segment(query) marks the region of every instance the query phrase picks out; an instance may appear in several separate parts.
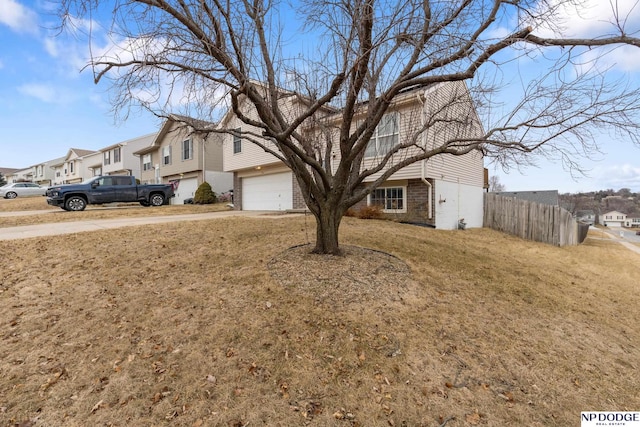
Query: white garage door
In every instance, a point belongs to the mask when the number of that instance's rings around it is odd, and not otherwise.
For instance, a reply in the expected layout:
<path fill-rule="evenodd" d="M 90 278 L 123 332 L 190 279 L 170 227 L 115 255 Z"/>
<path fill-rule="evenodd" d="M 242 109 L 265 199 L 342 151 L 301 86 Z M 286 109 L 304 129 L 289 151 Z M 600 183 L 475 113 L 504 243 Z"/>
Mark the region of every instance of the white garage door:
<path fill-rule="evenodd" d="M 293 199 L 292 176 L 291 172 L 280 173 L 246 178 L 242 178 L 242 210 L 283 210 L 292 209 L 293 205 Z"/>
<path fill-rule="evenodd" d="M 185 179 L 181 179 L 179 182 L 178 187 L 175 191 L 175 197 L 171 199 L 171 204 L 183 204 L 184 200 L 188 198 L 193 198 L 198 187 L 197 178 L 189 178 Z"/>

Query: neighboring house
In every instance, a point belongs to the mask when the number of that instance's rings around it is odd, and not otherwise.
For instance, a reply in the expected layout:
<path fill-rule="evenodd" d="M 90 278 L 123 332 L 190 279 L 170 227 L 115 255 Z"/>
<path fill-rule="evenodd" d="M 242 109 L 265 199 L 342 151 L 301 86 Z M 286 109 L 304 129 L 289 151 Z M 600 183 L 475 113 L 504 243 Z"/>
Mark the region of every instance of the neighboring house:
<path fill-rule="evenodd" d="M 505 197 L 515 198 L 521 200 L 525 200 L 546 205 L 559 206 L 559 194 L 557 190 L 543 190 L 541 191 L 530 191 L 508 192 L 495 192 L 494 194 Z"/>
<path fill-rule="evenodd" d="M 14 169 L 12 173 L 5 174 L 5 176 L 7 183 L 24 182 L 32 182 L 33 178 L 33 172 L 32 168 L 27 168 L 25 169 Z"/>
<path fill-rule="evenodd" d="M 483 227 L 483 195 L 485 183 L 485 174 L 482 155 L 478 150 L 461 156 L 447 155 L 438 155 L 426 161 L 412 164 L 400 170 L 365 199 L 358 203 L 355 208 L 367 205 L 382 205 L 384 213 L 402 220 L 422 222 L 443 229 L 455 229 L 462 218 L 468 227 Z M 300 189 L 293 174 L 282 162 L 253 143 L 227 134 L 224 138 L 224 170 L 234 173 L 234 203 L 237 209 L 250 210 L 285 210 L 306 208 Z M 363 167 L 367 167 L 383 154 L 384 149 L 413 134 L 425 119 L 425 109 L 445 110 L 452 93 L 465 95 L 467 90 L 463 82 L 454 82 L 435 85 L 402 93 L 393 102 L 366 150 Z M 240 129 L 244 132 L 253 131 L 230 111 L 220 123 L 219 127 L 229 129 Z M 444 129 L 436 129 L 422 137 L 420 144 L 431 147 L 444 137 Z M 304 102 L 297 94 L 283 92 L 281 102 L 290 104 L 282 106 L 284 111 L 293 110 L 298 102 Z M 241 100 L 240 107 L 245 115 L 258 121 L 254 108 L 245 100 Z M 339 127 L 340 114 L 326 109 L 323 119 Z M 481 126 L 474 112 L 471 121 L 472 133 L 481 134 Z M 365 183 L 374 181 L 380 174 L 366 178 Z M 331 155 L 336 160 L 340 153 L 336 149 Z M 473 110 L 469 104 L 460 110 Z M 315 129 L 304 129 L 311 133 Z M 445 127 L 455 125 L 449 122 Z"/>
<path fill-rule="evenodd" d="M 102 160 L 101 173 L 95 175 L 131 175 L 139 178 L 141 174 L 141 164 L 140 159 L 133 154 L 141 149 L 145 148 L 151 145 L 156 137 L 156 132 L 143 136 L 121 142 L 99 150 L 102 155 Z"/>
<path fill-rule="evenodd" d="M 594 225 L 596 221 L 596 215 L 594 211 L 592 210 L 581 210 L 576 212 L 576 220 L 590 225 Z"/>
<path fill-rule="evenodd" d="M 171 199 L 171 204 L 182 204 L 185 199 L 193 198 L 198 187 L 205 181 L 209 183 L 215 193 L 220 194 L 233 189 L 233 175 L 222 171 L 223 162 L 222 157 L 222 145 L 219 140 L 219 136 L 212 134 L 205 138 L 180 122 L 180 116 L 174 115 L 165 121 L 160 130 L 151 141 L 151 144 L 132 153 L 138 157 L 141 171 L 139 178 L 142 183 L 170 183 L 174 186 L 175 197 Z"/>
<path fill-rule="evenodd" d="M 51 186 L 54 182 L 55 172 L 52 166 L 63 163 L 65 159 L 64 157 L 52 160 L 41 163 L 32 166 L 32 181 L 42 186 Z"/>
<path fill-rule="evenodd" d="M 0 168 L 0 173 L 4 178 L 7 183 L 11 183 L 12 181 L 8 178 L 20 169 L 12 168 Z"/>
<path fill-rule="evenodd" d="M 640 217 L 636 213 L 635 215 L 631 215 L 626 218 L 625 223 L 625 227 L 632 228 L 636 228 L 640 227 Z"/>
<path fill-rule="evenodd" d="M 53 185 L 76 183 L 81 182 L 91 176 L 89 165 L 85 158 L 86 158 L 96 153 L 96 151 L 83 149 L 71 148 L 61 162 L 54 164 L 51 166 L 54 172 Z"/>
<path fill-rule="evenodd" d="M 623 213 L 616 211 L 610 211 L 600 216 L 600 224 L 605 226 L 612 227 L 610 226 L 619 227 L 623 227 L 627 220 L 627 215 Z"/>

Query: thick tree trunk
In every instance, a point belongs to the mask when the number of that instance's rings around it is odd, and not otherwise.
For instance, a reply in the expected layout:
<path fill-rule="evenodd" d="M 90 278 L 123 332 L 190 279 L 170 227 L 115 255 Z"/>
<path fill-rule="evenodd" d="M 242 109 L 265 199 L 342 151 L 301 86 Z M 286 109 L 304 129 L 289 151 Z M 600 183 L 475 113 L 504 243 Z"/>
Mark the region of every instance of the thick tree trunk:
<path fill-rule="evenodd" d="M 316 244 L 313 253 L 320 254 L 324 254 L 341 255 L 342 253 L 339 247 L 338 234 L 339 226 L 343 215 L 340 210 L 328 204 L 320 207 L 319 213 L 315 215 L 317 227 L 316 236 Z"/>

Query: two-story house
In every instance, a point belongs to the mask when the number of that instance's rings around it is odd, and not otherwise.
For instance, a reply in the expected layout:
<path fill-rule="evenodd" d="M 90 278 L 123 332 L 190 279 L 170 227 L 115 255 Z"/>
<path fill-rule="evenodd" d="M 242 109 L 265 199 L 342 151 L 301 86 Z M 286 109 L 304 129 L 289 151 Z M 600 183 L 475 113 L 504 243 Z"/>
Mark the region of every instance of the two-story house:
<path fill-rule="evenodd" d="M 78 183 L 91 176 L 89 162 L 84 160 L 89 156 L 97 152 L 96 151 L 83 149 L 71 148 L 65 157 L 58 163 L 51 165 L 54 172 L 53 185 Z"/>
<path fill-rule="evenodd" d="M 605 226 L 612 227 L 612 226 L 617 227 L 623 227 L 625 224 L 627 219 L 627 215 L 623 213 L 616 211 L 610 211 L 600 216 L 600 224 Z"/>
<path fill-rule="evenodd" d="M 222 157 L 223 148 L 218 135 L 212 134 L 206 137 L 201 134 L 193 132 L 192 128 L 184 125 L 180 116 L 175 115 L 166 120 L 149 145 L 134 152 L 139 158 L 141 172 L 139 178 L 142 183 L 170 183 L 174 186 L 175 197 L 171 199 L 171 204 L 182 204 L 186 199 L 193 198 L 199 185 L 207 181 L 215 193 L 220 194 L 233 189 L 233 175 L 222 171 L 223 162 Z"/>
<path fill-rule="evenodd" d="M 24 182 L 32 182 L 33 178 L 33 169 L 31 167 L 23 169 L 14 169 L 13 172 L 6 174 L 5 177 L 7 183 Z"/>
<path fill-rule="evenodd" d="M 625 227 L 632 228 L 640 228 L 640 217 L 637 212 L 636 213 L 628 215 L 625 221 Z"/>
<path fill-rule="evenodd" d="M 134 153 L 151 145 L 156 138 L 156 132 L 117 143 L 99 150 L 101 154 L 102 160 L 99 173 L 95 173 L 95 175 L 131 175 L 139 178 L 141 174 L 141 166 L 140 159 Z"/>
<path fill-rule="evenodd" d="M 46 161 L 32 166 L 32 181 L 42 186 L 49 186 L 53 185 L 55 172 L 52 166 L 55 165 L 60 164 L 64 162 L 64 158 L 58 158 L 52 160 Z"/>
<path fill-rule="evenodd" d="M 381 205 L 384 213 L 402 220 L 417 221 L 445 229 L 455 229 L 461 219 L 470 227 L 482 227 L 484 174 L 483 156 L 478 150 L 462 155 L 441 154 L 421 162 L 414 163 L 401 169 L 357 205 Z M 246 210 L 276 210 L 305 209 L 305 204 L 295 178 L 290 170 L 278 159 L 255 144 L 227 134 L 224 138 L 224 170 L 234 174 L 234 201 L 236 208 Z M 417 133 L 432 112 L 445 110 L 453 92 L 459 102 L 467 89 L 463 82 L 441 84 L 409 91 L 398 95 L 378 127 L 365 153 L 364 167 L 368 167 L 385 154 L 385 150 L 401 141 L 420 135 L 414 150 L 434 147 L 447 137 L 447 129 L 436 125 L 428 132 Z M 219 125 L 229 129 L 252 130 L 229 111 Z M 327 109 L 323 120 L 339 126 L 340 114 Z M 290 102 L 292 110 L 300 99 L 297 95 L 283 93 L 281 102 Z M 474 110 L 472 131 L 473 135 L 481 135 L 482 129 Z M 244 114 L 254 119 L 260 120 L 246 101 L 241 107 Z M 379 178 L 379 173 L 365 178 L 365 184 Z M 332 158 L 336 165 L 339 158 L 339 152 L 333 151 Z M 450 120 L 447 126 L 456 126 L 455 120 Z"/>

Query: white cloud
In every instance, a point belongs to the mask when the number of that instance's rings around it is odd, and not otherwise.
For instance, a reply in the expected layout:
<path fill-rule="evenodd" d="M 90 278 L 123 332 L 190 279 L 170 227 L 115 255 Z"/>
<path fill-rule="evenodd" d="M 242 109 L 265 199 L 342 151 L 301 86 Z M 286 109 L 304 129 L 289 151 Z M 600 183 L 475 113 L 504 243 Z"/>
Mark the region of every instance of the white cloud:
<path fill-rule="evenodd" d="M 35 12 L 14 0 L 0 0 L 0 24 L 6 25 L 16 32 L 21 33 L 38 34 L 38 24 L 37 15 Z"/>
<path fill-rule="evenodd" d="M 598 168 L 595 172 L 595 178 L 602 183 L 602 188 L 611 188 L 616 189 L 625 188 L 629 188 L 633 191 L 640 191 L 640 166 L 636 166 L 628 164 L 621 164 L 602 168 Z"/>
<path fill-rule="evenodd" d="M 52 103 L 55 102 L 57 97 L 55 88 L 52 86 L 41 84 L 33 83 L 35 84 L 26 84 L 17 88 L 22 93 L 48 103 Z"/>
<path fill-rule="evenodd" d="M 564 18 L 565 28 L 562 35 L 569 37 L 592 37 L 596 35 L 616 34 L 619 31 L 618 26 L 620 24 L 625 25 L 627 33 L 637 30 L 640 22 L 640 8 L 637 8 L 636 0 L 618 0 L 614 1 L 598 0 L 589 0 L 582 6 L 573 6 L 567 3 L 562 8 Z M 558 2 L 563 0 L 555 0 Z"/>

